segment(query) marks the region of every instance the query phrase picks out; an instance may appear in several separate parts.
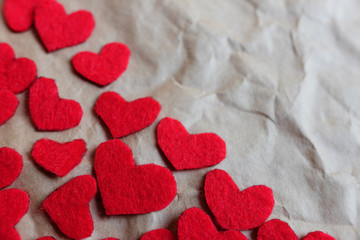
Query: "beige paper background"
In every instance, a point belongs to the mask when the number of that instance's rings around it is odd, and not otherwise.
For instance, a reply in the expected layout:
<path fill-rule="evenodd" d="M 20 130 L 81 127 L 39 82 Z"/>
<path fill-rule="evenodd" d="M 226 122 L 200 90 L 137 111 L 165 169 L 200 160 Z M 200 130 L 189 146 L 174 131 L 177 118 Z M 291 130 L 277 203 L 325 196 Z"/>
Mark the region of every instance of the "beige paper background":
<path fill-rule="evenodd" d="M 93 112 L 94 103 L 100 94 L 109 90 L 118 91 L 127 101 L 150 95 L 162 104 L 160 116 L 150 127 L 122 139 L 133 151 L 136 164 L 152 163 L 172 168 L 156 146 L 155 130 L 158 122 L 166 115 L 180 120 L 191 133 L 215 132 L 227 142 L 227 159 L 215 167 L 174 173 L 179 191 L 174 201 L 164 210 L 143 215 L 107 217 L 104 213 L 99 195 L 89 203 L 95 226 L 91 239 L 101 239 L 107 237 L 134 240 L 149 230 L 164 227 L 176 232 L 176 220 L 185 209 L 198 205 L 209 213 L 203 197 L 203 183 L 205 174 L 212 169 L 219 168 L 226 170 L 241 189 L 258 184 L 265 184 L 274 190 L 276 204 L 271 218 L 279 218 L 289 223 L 300 238 L 315 230 L 325 231 L 338 239 L 354 240 L 360 238 L 360 40 L 360 2 L 356 0 L 319 0 L 307 1 L 285 0 L 220 0 L 208 1 L 175 0 L 132 1 L 118 0 L 87 0 L 62 1 L 68 13 L 84 8 L 92 12 L 96 20 L 96 26 L 92 35 L 84 44 L 47 54 L 33 30 L 18 34 L 11 32 L 0 17 L 0 41 L 10 43 L 18 56 L 29 57 L 37 63 L 38 75 L 56 79 L 61 97 L 74 99 L 80 103 L 85 113 L 79 127 L 60 132 L 36 132 L 29 116 L 26 92 L 18 95 L 20 104 L 13 118 L 0 127 L 0 145 L 15 148 L 24 158 L 24 167 L 20 176 L 10 187 L 20 188 L 28 192 L 31 198 L 29 211 L 16 227 L 24 240 L 31 240 L 43 236 L 51 235 L 58 239 L 66 239 L 39 209 L 39 205 L 54 190 L 74 177 L 83 174 L 93 174 L 94 153 L 98 144 L 111 138 L 108 131 Z M 97 52 L 108 42 L 124 42 L 133 51 L 128 69 L 119 80 L 103 89 L 80 78 L 72 69 L 70 58 L 78 52 L 86 50 Z M 35 141 L 45 137 L 62 142 L 82 137 L 87 143 L 88 151 L 81 164 L 64 178 L 50 177 L 32 163 L 30 152 Z M 254 239 L 254 232 L 248 231 L 249 239 Z"/>

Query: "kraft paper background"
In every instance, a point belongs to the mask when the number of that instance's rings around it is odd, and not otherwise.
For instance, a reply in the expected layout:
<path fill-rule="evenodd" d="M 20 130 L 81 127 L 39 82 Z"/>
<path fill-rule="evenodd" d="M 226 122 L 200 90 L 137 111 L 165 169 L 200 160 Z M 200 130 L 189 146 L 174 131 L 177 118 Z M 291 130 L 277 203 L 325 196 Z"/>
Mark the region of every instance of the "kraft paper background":
<path fill-rule="evenodd" d="M 218 168 L 226 170 L 242 190 L 261 183 L 273 188 L 276 205 L 270 218 L 278 218 L 289 223 L 299 237 L 316 230 L 327 232 L 337 239 L 350 240 L 360 239 L 360 2 L 356 0 L 318 0 L 308 1 L 286 0 L 197 0 L 147 0 L 77 0 L 70 1 L 60 0 L 68 13 L 82 9 L 92 11 L 96 21 L 94 32 L 85 43 L 47 54 L 34 29 L 21 33 L 12 33 L 0 16 L 0 41 L 10 43 L 18 57 L 29 57 L 37 63 L 38 75 L 55 79 L 61 97 L 77 100 L 85 113 L 79 126 L 62 132 L 38 132 L 30 120 L 26 92 L 17 95 L 20 104 L 14 117 L 0 127 L 0 145 L 14 148 L 23 156 L 24 167 L 20 176 L 11 186 L 27 191 L 31 198 L 29 211 L 16 227 L 24 240 L 32 240 L 44 236 L 53 236 L 58 240 L 66 238 L 38 208 L 50 193 L 74 177 L 83 174 L 94 174 L 93 167 L 95 149 L 101 143 L 112 138 L 108 131 L 92 110 L 96 100 L 105 91 L 116 91 L 129 101 L 150 95 L 161 103 L 162 110 L 158 118 L 150 127 L 122 139 L 133 151 L 136 165 L 153 163 L 173 169 L 157 146 L 155 132 L 158 121 L 167 116 L 180 120 L 191 133 L 215 132 L 227 142 L 227 158 L 219 165 L 198 170 L 173 172 L 177 182 L 178 193 L 174 201 L 164 210 L 143 215 L 106 217 L 99 194 L 89 203 L 95 226 L 91 239 L 97 240 L 107 237 L 132 240 L 139 239 L 142 234 L 156 228 L 167 228 L 176 234 L 177 220 L 183 211 L 196 205 L 210 214 L 203 195 L 204 177 L 209 170 Z M 116 41 L 127 44 L 132 52 L 128 69 L 115 83 L 103 88 L 84 80 L 74 72 L 70 60 L 77 52 L 86 50 L 97 52 L 107 43 Z M 51 177 L 35 165 L 31 158 L 31 148 L 37 140 L 45 137 L 59 141 L 69 141 L 82 137 L 87 143 L 88 152 L 79 166 L 64 178 Z M 255 231 L 246 231 L 248 239 L 255 239 Z"/>

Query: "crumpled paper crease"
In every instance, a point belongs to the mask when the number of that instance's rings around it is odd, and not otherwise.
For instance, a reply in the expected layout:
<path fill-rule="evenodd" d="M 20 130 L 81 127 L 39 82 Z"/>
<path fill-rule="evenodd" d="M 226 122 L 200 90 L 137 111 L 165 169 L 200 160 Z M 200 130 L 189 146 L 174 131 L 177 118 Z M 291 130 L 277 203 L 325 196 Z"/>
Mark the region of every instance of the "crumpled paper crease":
<path fill-rule="evenodd" d="M 204 176 L 211 170 L 219 168 L 228 172 L 241 190 L 261 183 L 273 188 L 276 205 L 270 218 L 278 218 L 289 223 L 299 237 L 316 230 L 327 232 L 337 239 L 360 240 L 360 40 L 360 3 L 355 0 L 299 0 L 216 0 L 212 1 L 170 0 L 133 1 L 113 0 L 101 1 L 91 0 L 59 1 L 69 13 L 83 8 L 93 13 L 96 23 L 92 36 L 83 44 L 46 54 L 34 29 L 20 34 L 9 31 L 3 18 L 0 18 L 0 42 L 7 42 L 13 47 L 17 57 L 29 57 L 37 64 L 38 75 L 55 79 L 60 97 L 77 100 L 83 108 L 84 114 L 79 126 L 62 132 L 37 132 L 29 116 L 27 91 L 17 95 L 20 103 L 14 117 L 0 127 L 0 146 L 14 147 L 24 158 L 24 167 L 20 176 L 10 187 L 23 189 L 30 194 L 30 209 L 16 227 L 24 240 L 32 240 L 42 236 L 52 235 L 58 240 L 67 239 L 39 209 L 42 202 L 57 188 L 76 176 L 94 173 L 93 168 L 95 148 L 112 137 L 92 109 L 98 97 L 105 91 L 115 91 L 129 101 L 148 96 L 155 98 L 163 106 L 159 116 L 151 126 L 121 139 L 132 149 L 136 165 L 154 163 L 174 170 L 156 144 L 156 125 L 166 116 L 180 120 L 190 133 L 214 132 L 224 139 L 227 145 L 227 158 L 217 166 L 197 170 L 174 171 L 178 192 L 176 198 L 167 208 L 153 213 L 131 216 L 106 216 L 99 194 L 89 203 L 95 226 L 91 239 L 97 240 L 109 237 L 133 240 L 138 239 L 146 232 L 156 228 L 167 228 L 176 234 L 178 218 L 185 209 L 196 206 L 211 215 L 203 195 Z M 127 71 L 116 81 L 108 86 L 101 88 L 81 78 L 71 66 L 71 58 L 80 51 L 98 52 L 105 44 L 117 41 L 127 44 L 132 52 Z M 61 142 L 82 138 L 86 141 L 88 151 L 80 165 L 63 178 L 51 177 L 36 166 L 30 155 L 33 144 L 40 138 L 48 138 Z M 256 234 L 246 230 L 246 235 L 252 240 Z"/>

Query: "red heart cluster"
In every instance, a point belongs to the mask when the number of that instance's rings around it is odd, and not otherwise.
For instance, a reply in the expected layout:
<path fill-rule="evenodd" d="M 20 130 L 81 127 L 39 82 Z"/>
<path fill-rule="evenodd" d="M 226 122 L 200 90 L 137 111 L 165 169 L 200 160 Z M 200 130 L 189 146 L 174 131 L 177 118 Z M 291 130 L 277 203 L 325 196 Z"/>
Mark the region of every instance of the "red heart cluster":
<path fill-rule="evenodd" d="M 95 25 L 94 19 L 91 13 L 83 10 L 67 15 L 63 6 L 54 0 L 4 0 L 3 10 L 5 19 L 8 25 L 13 31 L 20 32 L 28 30 L 32 25 L 34 21 L 35 27 L 45 47 L 49 52 L 81 43 L 85 41 L 91 34 Z"/>
<path fill-rule="evenodd" d="M 177 192 L 176 181 L 171 171 L 155 164 L 136 165 L 130 148 L 118 139 L 114 139 L 100 144 L 96 150 L 94 167 L 97 180 L 89 175 L 77 176 L 60 187 L 46 198 L 41 207 L 53 221 L 63 234 L 73 239 L 80 239 L 90 237 L 94 229 L 94 225 L 88 204 L 99 189 L 106 215 L 123 215 L 147 213 L 164 209 L 175 199 Z M 204 190 L 206 201 L 216 221 L 225 231 L 218 231 L 210 216 L 198 208 L 190 208 L 183 212 L 178 221 L 177 235 L 179 240 L 244 240 L 248 239 L 239 231 L 258 228 L 257 240 L 284 239 L 299 239 L 287 223 L 275 219 L 265 222 L 271 214 L 275 203 L 272 190 L 264 185 L 253 186 L 241 191 L 228 173 L 222 170 L 212 170 L 206 176 Z M 23 91 L 31 85 L 29 93 L 29 107 L 32 120 L 37 129 L 43 131 L 57 131 L 69 129 L 79 125 L 83 114 L 80 104 L 75 101 L 60 98 L 55 81 L 44 77 L 36 78 L 37 73 L 36 66 L 31 60 L 24 58 L 16 59 L 12 48 L 7 44 L 0 44 L 0 126 L 13 116 L 18 104 L 15 94 Z M 92 33 L 95 23 L 91 13 L 83 10 L 67 15 L 63 6 L 54 0 L 5 0 L 3 6 L 5 20 L 11 29 L 19 32 L 27 30 L 34 24 L 40 38 L 48 52 L 75 45 L 85 41 Z M 167 117 L 160 121 L 156 131 L 158 145 L 175 170 L 197 169 L 217 165 L 226 158 L 226 145 L 224 140 L 214 133 L 189 134 L 180 121 Z M 109 129 L 113 138 L 119 138 L 139 131 L 151 125 L 159 115 L 161 106 L 157 101 L 149 97 L 128 101 L 115 92 L 105 92 L 97 99 L 94 110 Z M 127 68 L 131 52 L 126 45 L 119 43 L 111 43 L 104 46 L 100 53 L 81 52 L 72 57 L 72 63 L 76 71 L 86 79 L 100 86 L 108 85 L 118 79 Z M 85 141 L 81 139 L 60 143 L 47 139 L 41 139 L 34 144 L 32 154 L 33 160 L 45 170 L 60 177 L 65 176 L 80 163 L 87 150 Z M 20 189 L 7 189 L 0 191 L 0 239 L 21 239 L 14 227 L 28 210 L 29 196 Z M 0 148 L 0 189 L 10 185 L 19 175 L 23 166 L 21 155 L 9 148 Z M 156 229 L 143 235 L 141 240 L 174 240 L 177 238 L 167 229 Z M 308 234 L 303 240 L 333 240 L 333 237 L 319 231 Z M 50 240 L 55 238 L 48 236 L 37 240 Z M 114 237 L 102 240 L 116 240 Z"/>

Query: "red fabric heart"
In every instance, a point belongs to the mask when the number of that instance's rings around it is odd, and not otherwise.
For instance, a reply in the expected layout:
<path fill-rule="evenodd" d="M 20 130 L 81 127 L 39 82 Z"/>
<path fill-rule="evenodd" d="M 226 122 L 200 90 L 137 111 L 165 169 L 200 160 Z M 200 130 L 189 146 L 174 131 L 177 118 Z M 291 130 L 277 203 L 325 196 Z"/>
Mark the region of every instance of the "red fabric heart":
<path fill-rule="evenodd" d="M 74 140 L 70 142 L 64 143 L 59 143 L 55 141 L 47 139 L 41 139 L 36 142 L 32 150 L 32 156 L 35 161 L 42 167 L 46 170 L 58 176 L 63 177 L 68 174 L 71 170 L 79 164 L 87 150 L 85 141 L 81 139 Z"/>
<path fill-rule="evenodd" d="M 257 236 L 257 240 L 275 240 L 273 239 L 280 240 L 298 240 L 298 238 L 294 232 L 291 228 L 287 223 L 277 219 L 274 219 L 267 222 L 261 226 L 258 230 Z"/>
<path fill-rule="evenodd" d="M 178 223 L 178 239 L 181 240 L 248 240 L 240 231 L 230 230 L 222 232 L 218 232 L 216 228 L 212 222 L 210 217 L 204 212 L 200 209 L 195 207 L 187 210 L 180 216 Z"/>
<path fill-rule="evenodd" d="M 31 60 L 27 58 L 15 58 L 15 54 L 11 46 L 5 43 L 0 43 L 0 90 L 8 90 L 14 93 L 19 93 L 23 91 L 30 86 L 30 85 L 36 78 L 37 73 L 37 69 L 35 63 Z"/>
<path fill-rule="evenodd" d="M 38 5 L 35 11 L 35 27 L 40 37 L 48 52 L 55 51 L 55 50 L 71 46 L 84 42 L 91 34 L 94 28 L 95 24 L 94 18 L 90 12 L 83 10 L 78 11 L 71 14 L 67 15 L 63 6 L 55 1 L 44 1 Z"/>
<path fill-rule="evenodd" d="M 15 95 L 12 92 L 5 90 L 4 91 L 0 91 L 0 125 L 4 124 L 4 123 L 8 120 L 14 115 L 19 102 Z"/>
<path fill-rule="evenodd" d="M 149 97 L 141 98 L 131 102 L 128 102 L 115 92 L 105 92 L 100 96 L 95 105 L 95 111 L 99 117 L 103 120 L 109 129 L 111 133 L 114 138 L 119 138 L 130 134 L 138 131 L 152 124 L 155 120 L 160 112 L 161 108 L 160 104 L 155 100 Z"/>
<path fill-rule="evenodd" d="M 336 240 L 335 238 L 327 234 L 320 231 L 314 231 L 316 232 L 312 232 L 308 234 L 307 234 L 303 240 Z"/>
<path fill-rule="evenodd" d="M 107 215 L 134 214 L 141 214 L 161 210 L 170 204 L 175 197 L 177 192 L 176 183 L 171 171 L 163 167 L 154 164 L 150 164 L 135 166 L 133 156 L 130 148 L 120 140 L 115 139 L 100 144 L 96 150 L 94 166 L 104 207 Z"/>
<path fill-rule="evenodd" d="M 27 193 L 21 190 L 17 189 L 8 189 L 0 191 L 0 239 L 7 240 L 21 240 L 20 236 L 14 227 L 26 213 L 28 211 L 29 201 L 29 197 Z"/>
<path fill-rule="evenodd" d="M 23 166 L 23 160 L 21 155 L 14 150 L 10 148 L 5 147 L 1 147 L 0 150 L 0 189 L 10 185 L 20 174 L 22 170 Z"/>
<path fill-rule="evenodd" d="M 30 89 L 29 98 L 29 102 L 30 114 L 33 121 L 36 126 L 39 130 L 47 130 L 52 131 L 63 130 L 71 128 L 76 126 L 79 124 L 83 114 L 81 107 L 76 101 L 72 100 L 59 99 L 58 91 L 54 80 L 42 77 L 37 79 Z"/>
<path fill-rule="evenodd" d="M 55 238 L 49 236 L 45 236 L 45 237 L 38 238 L 37 240 L 55 240 Z"/>
<path fill-rule="evenodd" d="M 213 133 L 205 133 L 193 135 L 190 135 L 184 127 L 179 121 L 167 117 L 161 120 L 157 128 L 157 139 L 160 147 L 173 166 L 178 170 L 202 168 L 215 165 L 221 162 L 226 156 L 226 144 L 220 137 Z"/>
<path fill-rule="evenodd" d="M 165 229 L 157 229 L 148 232 L 143 235 L 140 240 L 176 240 L 175 236 L 169 230 Z"/>
<path fill-rule="evenodd" d="M 31 26 L 33 22 L 34 15 L 34 11 L 36 6 L 40 0 L 5 0 L 3 4 L 3 11 L 6 22 L 10 29 L 16 32 L 22 32 L 28 30 Z"/>
<path fill-rule="evenodd" d="M 84 77 L 90 81 L 95 83 L 101 86 L 107 85 L 111 83 L 121 76 L 121 75 L 127 68 L 131 52 L 127 46 L 123 44 L 114 42 L 116 43 L 110 43 L 104 46 L 101 51 L 99 55 L 91 52 L 81 52 L 75 55 L 72 59 L 72 63 L 76 71 Z"/>
<path fill-rule="evenodd" d="M 272 190 L 268 187 L 261 185 L 253 186 L 241 191 L 239 189 L 230 176 L 224 170 L 213 170 L 206 175 L 205 184 L 205 195 L 206 201 L 210 209 L 211 210 L 220 226 L 226 229 L 232 229 L 245 230 L 257 227 L 264 223 L 271 213 L 275 204 Z"/>
<path fill-rule="evenodd" d="M 61 231 L 70 238 L 75 239 L 80 239 L 90 237 L 94 228 L 91 214 L 89 208 L 89 202 L 95 195 L 97 191 L 96 181 L 91 175 L 83 175 L 75 178 L 66 183 L 56 190 L 43 202 L 42 206 Z"/>

